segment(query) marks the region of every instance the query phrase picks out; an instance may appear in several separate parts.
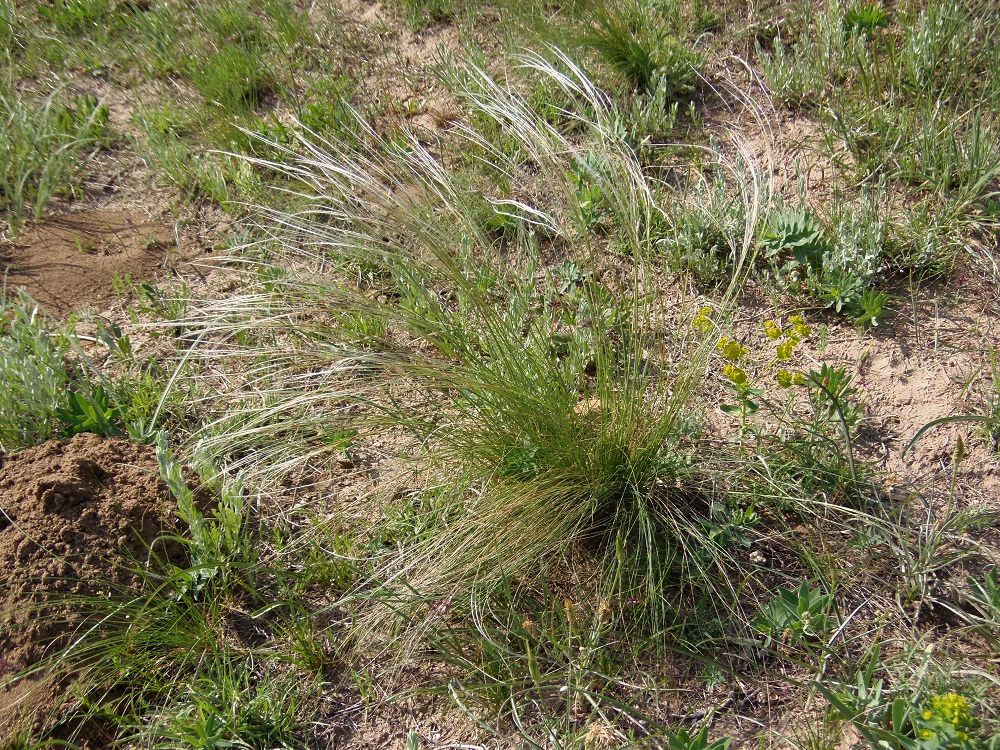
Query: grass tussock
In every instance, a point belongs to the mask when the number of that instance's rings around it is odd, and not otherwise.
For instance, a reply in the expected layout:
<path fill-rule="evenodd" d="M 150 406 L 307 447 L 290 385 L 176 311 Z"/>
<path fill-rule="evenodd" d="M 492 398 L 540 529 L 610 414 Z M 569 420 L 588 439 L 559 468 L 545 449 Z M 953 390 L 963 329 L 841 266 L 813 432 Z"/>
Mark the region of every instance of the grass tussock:
<path fill-rule="evenodd" d="M 417 615 L 427 601 L 447 608 L 471 594 L 487 594 L 507 579 L 535 575 L 554 561 L 582 550 L 603 560 L 604 591 L 638 603 L 634 622 L 650 628 L 667 621 L 683 596 L 709 596 L 718 617 L 741 619 L 734 551 L 713 536 L 723 515 L 763 503 L 811 515 L 830 506 L 802 495 L 797 481 L 844 475 L 847 487 L 859 479 L 853 464 L 760 474 L 752 450 L 736 450 L 709 438 L 702 420 L 708 373 L 725 371 L 748 437 L 756 392 L 739 366 L 719 364 L 717 349 L 735 361 L 745 356 L 718 338 L 729 300 L 739 291 L 755 256 L 756 221 L 764 188 L 746 158 L 722 159 L 747 217 L 728 244 L 730 278 L 720 305 L 691 326 L 694 309 L 686 298 L 656 295 L 655 227 L 666 213 L 634 151 L 613 126 L 616 113 L 580 69 L 563 57 L 559 67 L 530 54 L 520 61 L 585 103 L 569 137 L 533 110 L 524 99 L 476 68 L 466 72 L 465 101 L 491 134 L 465 126 L 461 133 L 489 169 L 514 183 L 527 165 L 548 192 L 545 203 L 511 195 L 491 199 L 485 220 L 480 199 L 415 140 L 388 143 L 367 129 L 360 149 L 307 138 L 286 164 L 266 163 L 296 182 L 309 207 L 297 213 L 263 211 L 275 231 L 257 250 L 262 260 L 248 264 L 256 292 L 200 308 L 184 323 L 206 339 L 199 356 L 240 363 L 215 401 L 226 408 L 204 431 L 198 447 L 264 485 L 308 462 L 342 449 L 345 435 L 407 434 L 432 466 L 462 489 L 441 526 L 382 561 L 374 595 Z M 815 441 L 803 430 L 804 455 L 785 460 L 843 456 L 837 416 L 847 404 L 817 385 Z M 601 227 L 580 219 L 580 173 L 585 175 L 607 216 Z M 599 283 L 594 277 L 609 243 L 619 255 Z M 557 248 L 565 260 L 554 267 L 543 256 Z M 514 141 L 516 149 L 498 150 L 497 139 Z"/>

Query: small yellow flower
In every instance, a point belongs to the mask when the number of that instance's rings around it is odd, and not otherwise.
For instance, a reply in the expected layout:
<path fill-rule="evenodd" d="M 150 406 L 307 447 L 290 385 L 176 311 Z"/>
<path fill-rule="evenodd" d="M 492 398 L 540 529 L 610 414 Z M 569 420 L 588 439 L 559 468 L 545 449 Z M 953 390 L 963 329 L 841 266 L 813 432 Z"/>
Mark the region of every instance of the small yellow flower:
<path fill-rule="evenodd" d="M 793 382 L 793 376 L 787 369 L 781 369 L 776 373 L 775 378 L 778 385 L 783 388 L 788 388 L 792 386 Z"/>
<path fill-rule="evenodd" d="M 723 337 L 718 343 L 716 348 L 722 355 L 726 359 L 732 362 L 736 362 L 742 359 L 749 351 L 738 342 L 728 337 Z"/>
<path fill-rule="evenodd" d="M 785 361 L 790 359 L 795 347 L 796 342 L 791 340 L 782 343 L 777 346 L 775 355 L 778 360 Z"/>
<path fill-rule="evenodd" d="M 792 384 L 796 386 L 802 386 L 805 382 L 805 376 L 800 372 L 795 372 L 792 376 Z"/>
<path fill-rule="evenodd" d="M 925 709 L 922 713 L 922 715 L 923 719 L 928 721 L 932 719 L 933 715 L 933 712 L 929 709 Z"/>
<path fill-rule="evenodd" d="M 726 364 L 723 369 L 723 375 L 732 382 L 737 385 L 743 385 L 747 383 L 748 377 L 745 371 L 733 364 Z"/>
<path fill-rule="evenodd" d="M 773 320 L 768 320 L 763 323 L 764 332 L 768 339 L 774 340 L 780 338 L 782 334 L 781 327 Z"/>

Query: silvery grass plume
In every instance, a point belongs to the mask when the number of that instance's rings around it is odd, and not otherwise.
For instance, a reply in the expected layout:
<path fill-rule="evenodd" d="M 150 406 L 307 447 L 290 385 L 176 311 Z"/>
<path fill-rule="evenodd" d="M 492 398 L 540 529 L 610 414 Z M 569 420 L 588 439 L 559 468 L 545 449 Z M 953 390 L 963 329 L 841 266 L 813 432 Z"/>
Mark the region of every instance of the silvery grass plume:
<path fill-rule="evenodd" d="M 485 201 L 480 191 L 411 135 L 401 144 L 384 138 L 358 116 L 359 143 L 342 144 L 305 133 L 296 149 L 281 149 L 281 159 L 251 161 L 281 176 L 281 183 L 304 207 L 294 212 L 262 207 L 257 212 L 266 238 L 243 252 L 247 293 L 204 304 L 185 322 L 202 341 L 197 352 L 211 376 L 216 419 L 198 436 L 197 448 L 261 488 L 306 465 L 323 467 L 346 435 L 405 434 L 414 439 L 428 473 L 442 473 L 465 492 L 433 535 L 396 550 L 367 585 L 417 615 L 447 611 L 453 602 L 510 578 L 528 575 L 581 543 L 602 551 L 614 595 L 639 601 L 653 621 L 663 616 L 667 579 L 720 589 L 719 607 L 739 606 L 724 573 L 726 552 L 705 541 L 698 522 L 708 495 L 697 465 L 711 458 L 692 451 L 684 436 L 716 337 L 691 330 L 685 299 L 660 297 L 653 250 L 657 223 L 665 214 L 658 195 L 670 195 L 618 134 L 616 105 L 567 56 L 554 50 L 550 59 L 528 52 L 514 62 L 556 84 L 575 105 L 559 113 L 573 128 L 558 128 L 539 115 L 513 87 L 478 68 L 467 68 L 451 81 L 470 116 L 453 134 L 499 184 L 540 186 L 538 201 L 521 189 Z M 552 303 L 553 270 L 544 258 L 557 252 L 590 270 L 612 251 L 608 239 L 583 230 L 574 219 L 581 173 L 593 186 L 618 233 L 615 263 L 625 270 L 613 283 L 582 283 L 577 314 Z M 732 275 L 718 305 L 720 321 L 740 290 L 755 252 L 755 230 L 766 185 L 745 150 L 736 142 L 734 157 L 716 153 L 715 164 L 726 170 L 747 217 L 741 234 L 731 237 Z"/>

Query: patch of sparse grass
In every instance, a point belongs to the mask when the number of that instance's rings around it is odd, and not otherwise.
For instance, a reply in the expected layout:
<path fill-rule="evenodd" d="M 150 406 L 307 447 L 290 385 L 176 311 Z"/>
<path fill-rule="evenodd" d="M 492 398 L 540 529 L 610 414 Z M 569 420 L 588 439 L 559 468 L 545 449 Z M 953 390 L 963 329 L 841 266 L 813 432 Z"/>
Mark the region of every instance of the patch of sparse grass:
<path fill-rule="evenodd" d="M 253 169 L 207 152 L 230 149 L 237 127 L 255 122 L 255 112 L 264 106 L 288 104 L 325 128 L 334 126 L 335 107 L 324 102 L 302 102 L 297 93 L 300 74 L 320 83 L 309 88 L 308 97 L 320 97 L 325 78 L 337 72 L 315 51 L 317 34 L 332 33 L 332 21 L 318 17 L 308 21 L 301 10 L 285 0 L 250 3 L 241 0 L 187 4 L 163 0 L 147 3 L 113 3 L 96 0 L 66 0 L 57 4 L 28 3 L 21 12 L 31 29 L 19 38 L 18 70 L 27 74 L 36 69 L 75 71 L 115 70 L 115 82 L 130 88 L 161 80 L 182 81 L 191 85 L 167 105 L 153 86 L 141 94 L 137 117 L 149 140 L 136 144 L 154 170 L 178 187 L 184 201 L 208 200 L 235 210 L 235 200 L 257 198 Z"/>
<path fill-rule="evenodd" d="M 69 97 L 59 91 L 55 91 L 38 103 L 33 102 L 29 95 L 16 89 L 9 80 L 0 80 L 0 180 L 0 209 L 5 214 L 8 231 L 15 234 L 27 218 L 40 218 L 47 203 L 55 196 L 68 196 L 78 189 L 86 162 L 91 154 L 100 147 L 107 134 L 108 109 L 91 96 Z"/>
<path fill-rule="evenodd" d="M 141 146 L 145 160 L 189 201 L 207 200 L 233 211 L 240 211 L 239 200 L 260 197 L 261 179 L 249 163 L 235 159 L 223 153 L 211 152 L 186 135 L 189 126 L 182 120 L 176 120 L 161 108 L 137 114 L 136 121 L 146 134 L 146 140 Z"/>
<path fill-rule="evenodd" d="M 399 0 L 398 5 L 403 16 L 410 28 L 415 31 L 420 31 L 430 26 L 445 23 L 454 19 L 458 12 L 466 6 L 461 0 Z"/>
<path fill-rule="evenodd" d="M 984 434 L 994 451 L 1000 451 L 1000 368 L 997 349 L 993 348 L 989 352 L 990 378 L 990 385 L 984 396 L 983 414 L 986 418 L 983 428 Z"/>
<path fill-rule="evenodd" d="M 155 426 L 167 424 L 179 428 L 185 421 L 191 393 L 175 388 L 170 376 L 156 363 L 142 363 L 135 358 L 128 337 L 100 326 L 96 346 L 106 348 L 111 356 L 101 368 L 96 367 L 77 338 L 75 319 L 59 324 L 45 317 L 30 297 L 22 291 L 17 297 L 0 299 L 0 383 L 0 450 L 13 451 L 56 437 L 65 437 L 81 432 L 115 435 L 129 434 L 139 440 L 151 440 Z"/>
<path fill-rule="evenodd" d="M 105 22 L 114 10 L 115 3 L 111 0 L 53 0 L 53 2 L 38 5 L 38 13 L 41 19 L 53 25 L 57 30 L 70 35 L 74 35 L 97 29 L 98 25 Z"/>
<path fill-rule="evenodd" d="M 890 9 L 868 3 L 846 8 L 833 2 L 811 16 L 794 15 L 788 24 L 790 40 L 778 39 L 772 52 L 758 51 L 759 60 L 777 98 L 789 104 L 816 109 L 827 126 L 828 146 L 832 152 L 844 147 L 851 154 L 854 180 L 869 185 L 884 181 L 918 195 L 906 202 L 926 206 L 929 215 L 947 219 L 940 237 L 964 235 L 969 226 L 986 226 L 979 207 L 997 191 L 1000 174 L 1000 141 L 996 116 L 1000 92 L 993 70 L 1000 45 L 1000 29 L 995 15 L 982 3 L 946 2 L 917 7 Z M 911 260 L 916 271 L 948 269 L 959 242 L 932 248 L 918 238 L 912 238 Z"/>
<path fill-rule="evenodd" d="M 18 30 L 18 21 L 15 7 L 12 0 L 4 0 L 0 5 L 0 49 L 6 57 L 10 58 L 14 52 L 13 47 L 15 39 L 15 35 Z"/>
<path fill-rule="evenodd" d="M 229 112 L 250 111 L 276 90 L 277 81 L 273 73 L 255 52 L 238 45 L 226 45 L 198 61 L 197 65 L 190 74 L 193 83 L 209 103 Z"/>
<path fill-rule="evenodd" d="M 199 54 L 196 62 L 186 67 L 186 74 L 209 104 L 220 107 L 224 112 L 240 114 L 253 109 L 284 86 L 292 86 L 290 77 L 298 61 L 289 54 L 290 49 L 307 38 L 306 26 L 299 12 L 285 0 L 271 0 L 255 7 L 239 0 L 228 1 L 201 8 L 192 20 L 207 32 L 207 38 L 194 40 L 208 46 L 204 49 L 196 47 Z"/>

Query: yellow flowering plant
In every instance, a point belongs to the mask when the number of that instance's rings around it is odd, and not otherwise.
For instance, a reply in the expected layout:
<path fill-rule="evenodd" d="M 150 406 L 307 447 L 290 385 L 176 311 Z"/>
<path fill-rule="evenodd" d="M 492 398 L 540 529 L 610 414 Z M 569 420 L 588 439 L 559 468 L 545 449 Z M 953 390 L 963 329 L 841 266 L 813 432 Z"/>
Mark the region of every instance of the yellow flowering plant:
<path fill-rule="evenodd" d="M 723 361 L 721 371 L 725 385 L 734 393 L 736 404 L 723 404 L 719 407 L 725 413 L 741 417 L 741 432 L 746 426 L 746 419 L 760 409 L 756 399 L 764 393 L 763 389 L 755 386 L 754 381 L 745 364 L 751 349 L 729 336 L 722 336 L 717 343 L 716 350 Z M 764 336 L 775 345 L 774 360 L 783 364 L 791 360 L 798 345 L 810 335 L 811 331 L 801 315 L 791 315 L 787 321 L 787 325 L 783 326 L 776 320 L 766 320 L 762 325 Z M 781 388 L 803 385 L 805 381 L 804 374 L 782 367 L 773 374 L 776 384 Z M 706 335 L 716 329 L 716 325 L 712 318 L 712 307 L 705 306 L 700 308 L 692 323 L 692 328 Z"/>
<path fill-rule="evenodd" d="M 921 750 L 971 750 L 984 746 L 977 736 L 978 721 L 973 717 L 968 699 L 955 692 L 932 694 L 922 705 L 919 710 L 912 712 L 911 717 L 917 747 Z"/>
<path fill-rule="evenodd" d="M 737 400 L 737 404 L 723 404 L 719 407 L 725 414 L 739 415 L 741 419 L 741 435 L 746 426 L 747 418 L 759 410 L 759 405 L 754 399 L 764 393 L 760 389 L 754 388 L 749 374 L 739 363 L 747 358 L 749 351 L 745 346 L 727 336 L 723 336 L 718 343 L 716 349 L 725 361 L 722 368 L 722 373 L 725 385 L 733 392 Z"/>
<path fill-rule="evenodd" d="M 836 687 L 820 683 L 816 687 L 830 703 L 831 707 L 841 718 L 850 721 L 871 747 L 889 750 L 996 750 L 1000 734 L 988 739 L 981 733 L 981 723 L 973 714 L 969 699 L 956 692 L 917 693 L 890 695 L 882 678 L 876 676 L 882 650 L 876 645 L 865 667 L 857 671 L 856 683 L 843 683 Z"/>
<path fill-rule="evenodd" d="M 713 310 L 710 306 L 702 306 L 695 317 L 692 322 L 692 327 L 697 331 L 701 333 L 706 334 L 713 330 L 715 325 L 711 317 Z"/>

